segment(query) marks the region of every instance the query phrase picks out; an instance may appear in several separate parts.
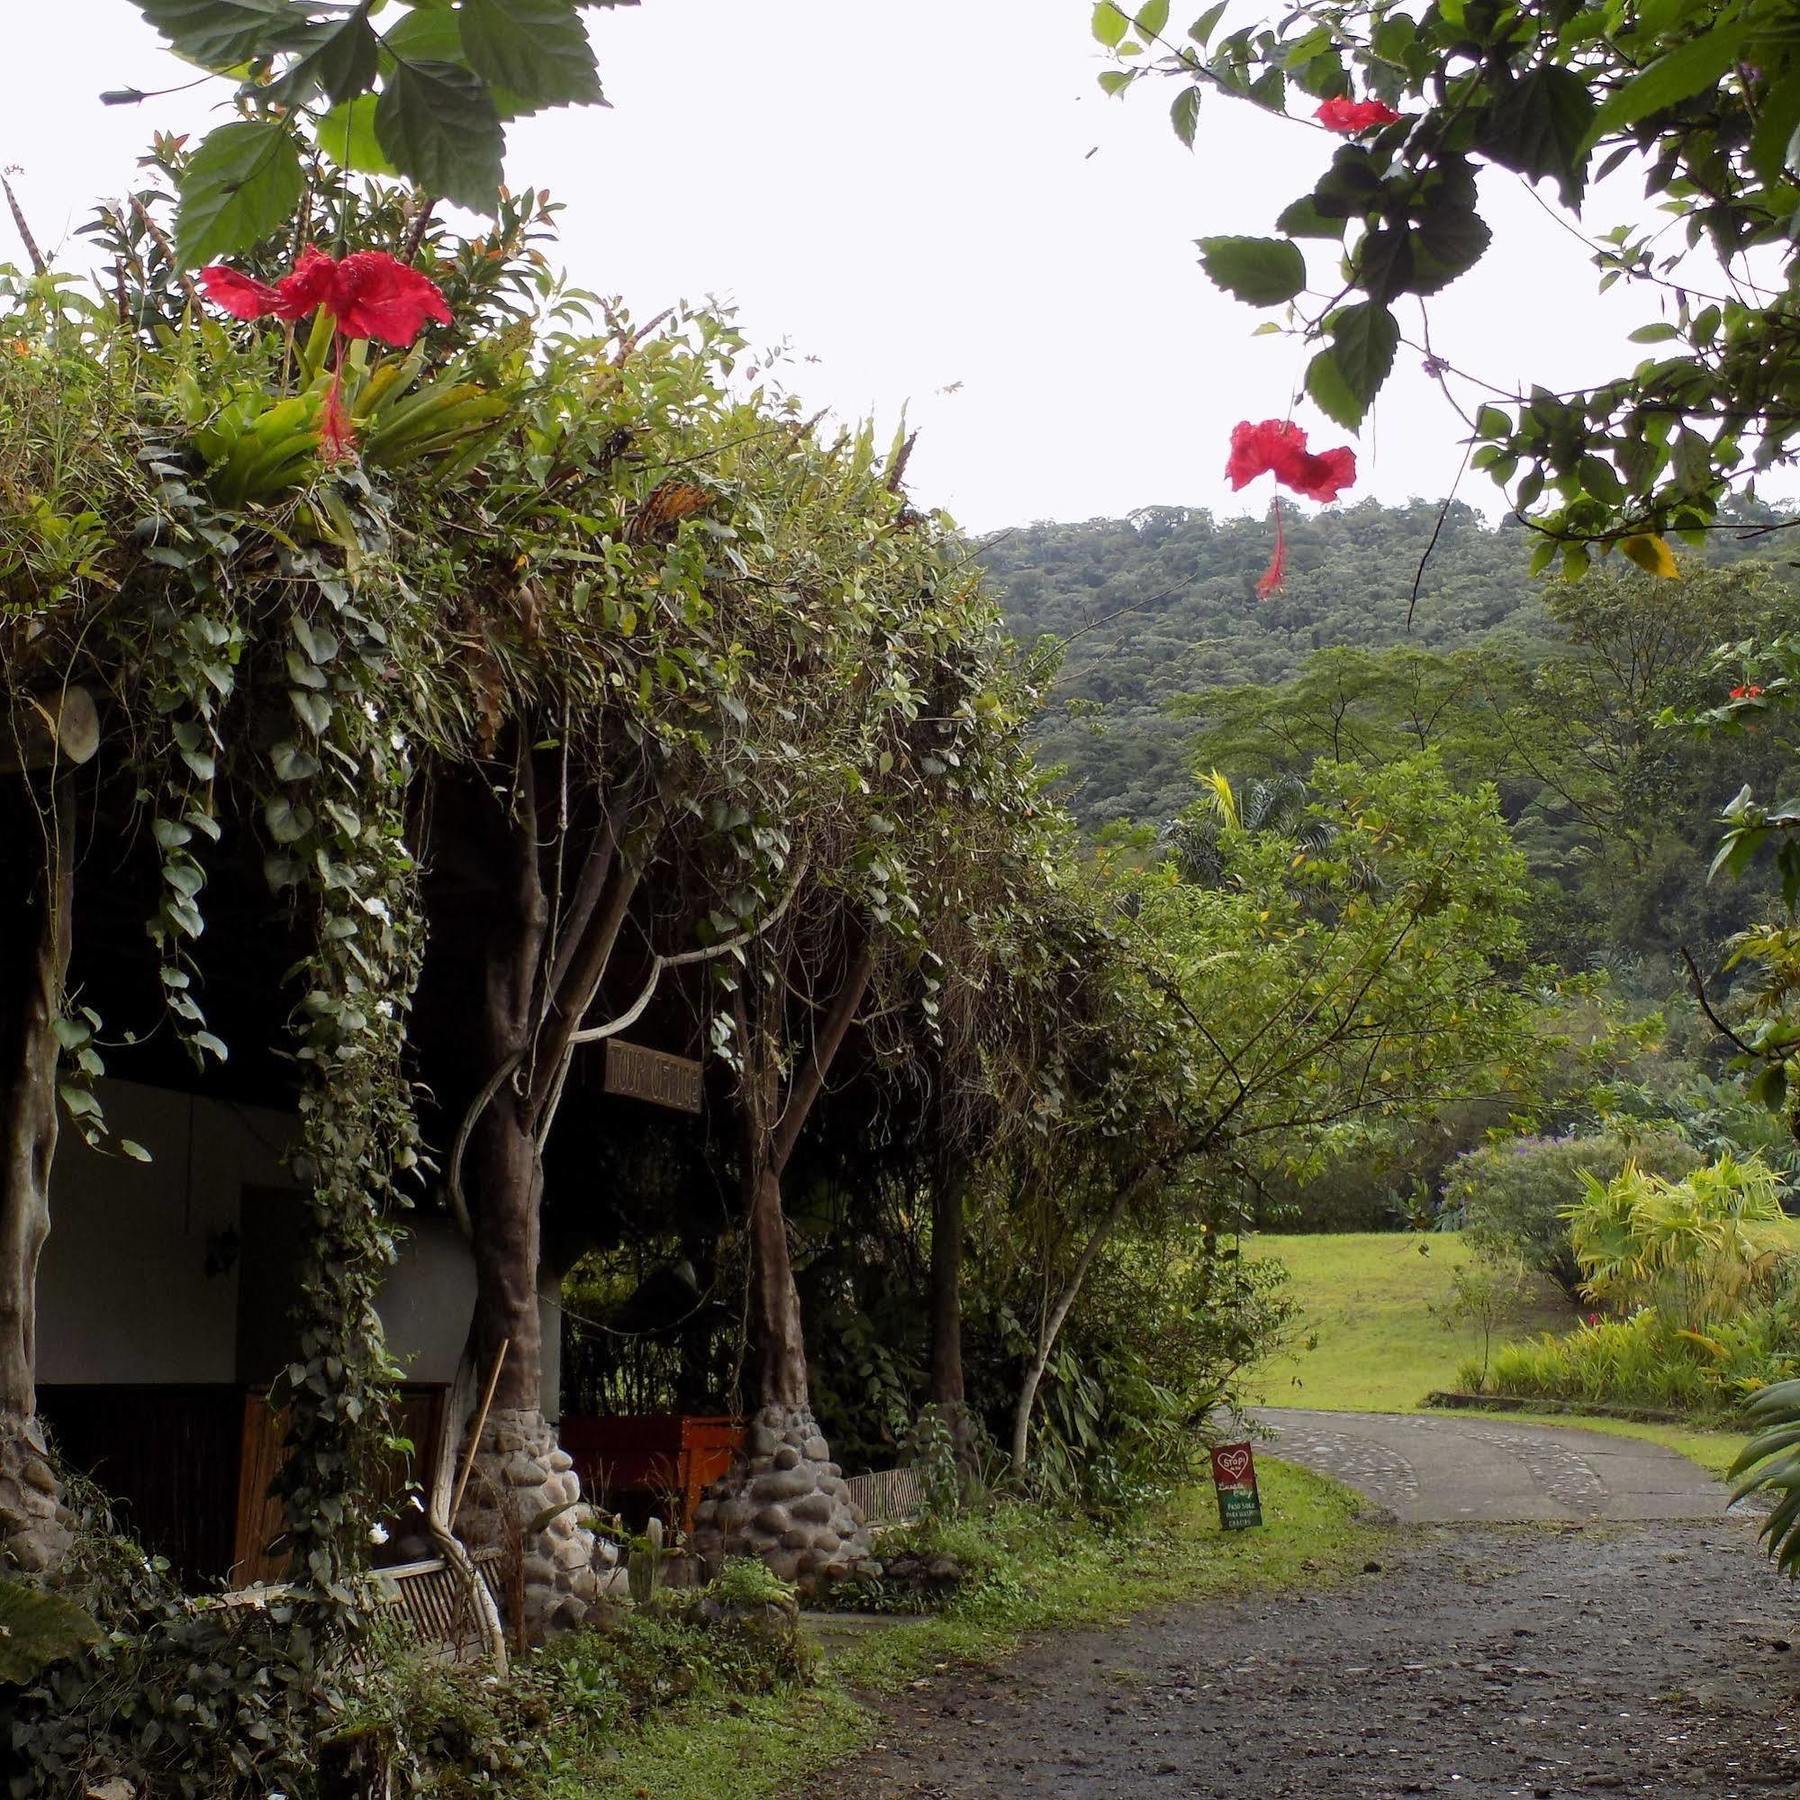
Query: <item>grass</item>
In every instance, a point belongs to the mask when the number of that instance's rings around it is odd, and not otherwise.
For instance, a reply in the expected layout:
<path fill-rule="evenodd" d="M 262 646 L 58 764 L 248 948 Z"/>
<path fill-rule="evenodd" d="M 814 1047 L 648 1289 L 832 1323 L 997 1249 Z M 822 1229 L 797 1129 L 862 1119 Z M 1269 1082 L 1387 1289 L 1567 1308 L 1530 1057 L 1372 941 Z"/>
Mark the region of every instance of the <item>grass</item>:
<path fill-rule="evenodd" d="M 1458 1365 L 1479 1352 L 1479 1337 L 1469 1326 L 1447 1331 L 1429 1309 L 1448 1300 L 1451 1272 L 1472 1255 L 1458 1233 L 1360 1233 L 1268 1236 L 1257 1241 L 1253 1254 L 1276 1257 L 1289 1268 L 1302 1314 L 1301 1331 L 1317 1341 L 1263 1367 L 1250 1386 L 1249 1397 L 1263 1404 L 1330 1410 L 1416 1412 L 1427 1392 L 1455 1387 Z M 1722 1476 L 1746 1441 L 1743 1433 L 1572 1415 L 1494 1411 L 1474 1415 L 1516 1422 L 1582 1429 L 1659 1443 Z M 1495 1345 L 1536 1332 L 1566 1330 L 1575 1317 L 1566 1299 L 1546 1279 L 1531 1300 L 1495 1332 Z M 1799 1242 L 1800 1221 L 1789 1221 Z"/>
<path fill-rule="evenodd" d="M 779 1793 L 871 1742 L 880 1718 L 862 1698 L 1004 1660 L 1031 1631 L 1115 1623 L 1156 1605 L 1223 1592 L 1328 1581 L 1361 1565 L 1374 1534 L 1353 1521 L 1357 1498 L 1335 1483 L 1272 1459 L 1260 1463 L 1265 1526 L 1259 1531 L 1222 1533 L 1210 1492 L 1192 1489 L 1120 1538 L 1016 1509 L 1001 1511 L 990 1528 L 995 1557 L 984 1581 L 943 1614 L 896 1623 L 833 1655 L 813 1686 L 747 1701 L 722 1693 L 707 1694 L 652 1720 L 604 1764 L 562 1763 L 550 1789 L 559 1800 L 717 1800 L 725 1770 L 733 1800 L 759 1800 Z"/>
<path fill-rule="evenodd" d="M 1259 1369 L 1248 1396 L 1264 1404 L 1336 1410 L 1417 1411 L 1427 1392 L 1453 1387 L 1458 1366 L 1479 1349 L 1478 1334 L 1466 1325 L 1451 1331 L 1432 1310 L 1449 1302 L 1453 1270 L 1473 1257 L 1459 1232 L 1326 1234 L 1262 1237 L 1251 1253 L 1282 1261 L 1292 1276 L 1292 1292 L 1301 1307 L 1303 1345 Z M 1495 1343 L 1535 1332 L 1565 1329 L 1574 1322 L 1574 1311 L 1554 1284 L 1541 1279 L 1528 1297 L 1495 1331 Z"/>

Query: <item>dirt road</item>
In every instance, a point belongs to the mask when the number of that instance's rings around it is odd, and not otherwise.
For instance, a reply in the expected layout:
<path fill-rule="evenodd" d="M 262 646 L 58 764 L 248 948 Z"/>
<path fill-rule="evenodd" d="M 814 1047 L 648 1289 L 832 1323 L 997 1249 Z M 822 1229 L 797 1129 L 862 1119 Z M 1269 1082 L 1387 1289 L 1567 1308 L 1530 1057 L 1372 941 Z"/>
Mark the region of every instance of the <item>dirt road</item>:
<path fill-rule="evenodd" d="M 1415 1795 L 1572 1797 L 1611 1792 L 1695 1800 L 1800 1792 L 1800 1595 L 1760 1557 L 1751 1521 L 1722 1517 L 1723 1491 L 1672 1454 L 1614 1439 L 1452 1419 L 1415 1423 L 1290 1414 L 1279 1450 L 1363 1487 L 1397 1522 L 1386 1534 L 1376 1567 L 1340 1587 L 1176 1608 L 1119 1630 L 1057 1636 L 995 1672 L 950 1671 L 888 1705 L 881 1748 L 818 1782 L 815 1800 L 1103 1800 L 1199 1796 L 1292 1800 Z M 1535 1523 L 1467 1523 L 1471 1493 L 1497 1493 L 1496 1515 Z"/>

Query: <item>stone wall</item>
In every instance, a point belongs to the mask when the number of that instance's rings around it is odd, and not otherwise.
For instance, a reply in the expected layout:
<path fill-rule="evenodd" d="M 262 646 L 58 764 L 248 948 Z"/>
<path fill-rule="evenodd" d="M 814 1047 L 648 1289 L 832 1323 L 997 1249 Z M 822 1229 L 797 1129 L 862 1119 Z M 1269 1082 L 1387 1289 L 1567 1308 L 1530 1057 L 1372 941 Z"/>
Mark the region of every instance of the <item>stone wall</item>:
<path fill-rule="evenodd" d="M 61 1503 L 59 1486 L 38 1420 L 11 1413 L 0 1413 L 0 1567 L 38 1576 L 56 1569 L 67 1551 L 71 1537 L 69 1518 Z"/>
<path fill-rule="evenodd" d="M 811 1588 L 862 1571 L 869 1565 L 870 1545 L 864 1516 L 851 1502 L 846 1484 L 810 1409 L 766 1407 L 750 1423 L 743 1453 L 728 1474 L 708 1490 L 695 1514 L 693 1549 L 713 1571 L 729 1555 L 760 1557 L 779 1577 Z"/>
<path fill-rule="evenodd" d="M 496 1408 L 487 1420 L 457 1527 L 458 1536 L 473 1550 L 493 1546 L 510 1555 L 516 1546 L 523 1559 L 526 1634 L 535 1642 L 551 1632 L 582 1625 L 611 1576 L 617 1556 L 612 1544 L 581 1525 L 580 1485 L 571 1457 L 561 1449 L 541 1410 Z M 526 1530 L 534 1520 L 554 1508 L 562 1508 L 540 1532 Z"/>

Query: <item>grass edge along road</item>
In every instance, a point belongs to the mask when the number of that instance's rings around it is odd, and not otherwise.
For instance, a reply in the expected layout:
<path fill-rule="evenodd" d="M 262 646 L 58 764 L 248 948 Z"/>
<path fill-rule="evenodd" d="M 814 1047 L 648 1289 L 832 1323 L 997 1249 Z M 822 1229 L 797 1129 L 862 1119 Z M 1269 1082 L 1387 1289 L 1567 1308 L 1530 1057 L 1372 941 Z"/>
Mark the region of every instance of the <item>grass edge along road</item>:
<path fill-rule="evenodd" d="M 1291 1292 L 1302 1310 L 1296 1337 L 1316 1344 L 1273 1359 L 1247 1383 L 1247 1396 L 1260 1405 L 1329 1411 L 1418 1412 L 1428 1391 L 1455 1387 L 1458 1366 L 1480 1350 L 1479 1334 L 1467 1324 L 1449 1330 L 1438 1312 L 1450 1300 L 1452 1272 L 1473 1257 L 1460 1232 L 1361 1232 L 1259 1236 L 1249 1254 L 1281 1261 L 1291 1272 Z M 1560 1413 L 1481 1411 L 1468 1415 L 1643 1439 L 1668 1447 L 1722 1476 L 1746 1440 L 1742 1433 Z M 1573 1325 L 1576 1315 L 1560 1292 L 1545 1279 L 1494 1332 L 1494 1344 Z"/>
<path fill-rule="evenodd" d="M 996 1558 L 986 1579 L 943 1614 L 905 1620 L 831 1655 L 813 1685 L 754 1699 L 710 1692 L 653 1719 L 604 1764 L 563 1762 L 548 1785 L 558 1800 L 719 1800 L 721 1771 L 729 1769 L 732 1800 L 754 1800 L 785 1791 L 872 1742 L 881 1718 L 859 1695 L 879 1694 L 965 1666 L 1001 1663 L 1034 1631 L 1112 1624 L 1153 1607 L 1222 1593 L 1328 1582 L 1363 1566 L 1378 1534 L 1354 1519 L 1360 1498 L 1335 1482 L 1269 1457 L 1259 1460 L 1265 1526 L 1224 1534 L 1210 1487 L 1191 1488 L 1116 1535 L 1010 1508 L 995 1516 Z"/>

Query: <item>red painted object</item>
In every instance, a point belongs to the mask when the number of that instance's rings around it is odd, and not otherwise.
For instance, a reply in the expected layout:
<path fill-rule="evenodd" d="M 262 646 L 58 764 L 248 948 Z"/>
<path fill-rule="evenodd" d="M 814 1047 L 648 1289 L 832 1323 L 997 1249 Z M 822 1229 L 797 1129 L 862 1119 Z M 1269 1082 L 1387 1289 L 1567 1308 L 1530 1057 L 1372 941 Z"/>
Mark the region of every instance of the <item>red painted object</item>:
<path fill-rule="evenodd" d="M 736 1418 L 665 1415 L 614 1417 L 565 1415 L 559 1424 L 559 1439 L 574 1461 L 584 1494 L 597 1503 L 629 1515 L 677 1512 L 680 1529 L 690 1531 L 695 1510 L 706 1487 L 726 1473 L 745 1438 L 745 1424 Z"/>

